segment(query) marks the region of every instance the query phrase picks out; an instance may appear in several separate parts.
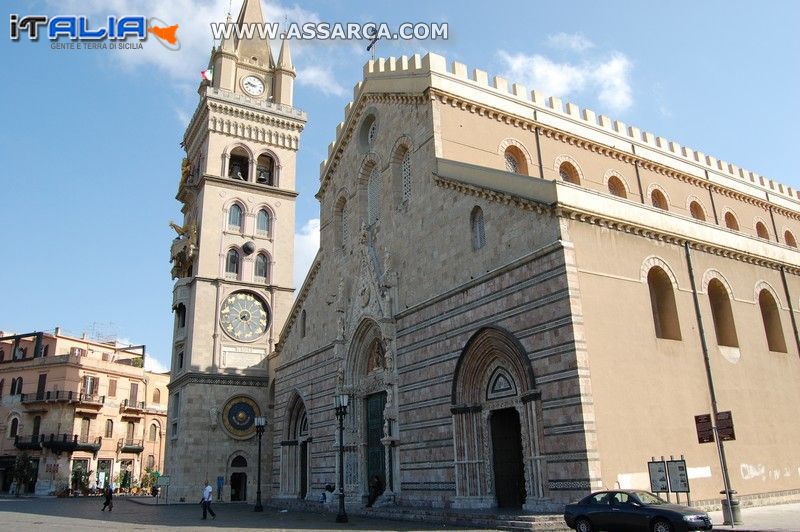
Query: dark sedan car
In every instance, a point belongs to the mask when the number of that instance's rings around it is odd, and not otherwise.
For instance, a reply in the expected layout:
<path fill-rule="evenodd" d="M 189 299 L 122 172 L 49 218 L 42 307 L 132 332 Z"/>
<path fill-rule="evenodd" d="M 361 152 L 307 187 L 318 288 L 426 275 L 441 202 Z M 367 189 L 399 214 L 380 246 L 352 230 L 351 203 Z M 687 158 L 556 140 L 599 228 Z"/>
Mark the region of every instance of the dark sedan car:
<path fill-rule="evenodd" d="M 682 505 L 668 503 L 650 492 L 637 490 L 613 490 L 593 493 L 580 501 L 566 506 L 564 518 L 568 526 L 580 532 L 595 532 L 599 531 L 618 532 L 675 532 L 705 530 L 712 530 L 711 520 L 705 512 Z"/>

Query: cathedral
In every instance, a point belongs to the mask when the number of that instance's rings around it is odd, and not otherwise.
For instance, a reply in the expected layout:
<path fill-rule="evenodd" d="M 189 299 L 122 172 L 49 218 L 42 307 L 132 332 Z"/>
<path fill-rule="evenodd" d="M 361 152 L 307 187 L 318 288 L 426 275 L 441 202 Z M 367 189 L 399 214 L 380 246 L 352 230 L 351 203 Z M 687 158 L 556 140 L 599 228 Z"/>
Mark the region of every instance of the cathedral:
<path fill-rule="evenodd" d="M 213 80 L 200 84 L 200 102 L 183 138 L 187 154 L 178 194 L 185 218 L 172 245 L 175 327 L 165 465 L 172 495 L 191 503 L 206 480 L 220 487 L 221 499 L 253 501 L 258 487 L 256 418 L 266 417 L 262 476 L 265 499 L 318 501 L 325 487 L 343 488 L 347 506 L 413 505 L 417 507 L 552 510 L 601 487 L 649 489 L 648 462 L 655 456 L 684 456 L 693 502 L 713 506 L 725 484 L 717 446 L 697 438 L 695 415 L 731 413 L 736 430 L 722 444 L 731 486 L 748 505 L 796 499 L 800 484 L 796 405 L 800 400 L 800 341 L 797 324 L 800 301 L 800 197 L 798 191 L 740 167 L 574 105 L 433 54 L 368 61 L 319 174 L 320 248 L 301 287 L 292 287 L 296 155 L 306 116 L 292 104 L 293 66 L 286 41 L 276 63 L 265 41 L 224 41 L 212 53 Z M 245 0 L 238 21 L 261 21 L 259 0 Z M 341 442 L 335 412 L 335 396 L 349 396 Z"/>

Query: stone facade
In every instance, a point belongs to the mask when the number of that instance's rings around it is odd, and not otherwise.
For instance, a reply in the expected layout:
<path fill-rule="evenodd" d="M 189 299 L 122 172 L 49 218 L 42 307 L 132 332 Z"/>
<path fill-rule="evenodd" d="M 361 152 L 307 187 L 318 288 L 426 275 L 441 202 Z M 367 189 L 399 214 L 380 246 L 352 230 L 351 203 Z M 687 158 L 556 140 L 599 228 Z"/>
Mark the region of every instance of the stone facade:
<path fill-rule="evenodd" d="M 15 458 L 25 451 L 37 467 L 35 481 L 20 489 L 47 496 L 72 485 L 72 472 L 80 468 L 89 473 L 89 487 L 101 488 L 110 482 L 117 488 L 136 487 L 149 466 L 153 471 L 163 471 L 168 375 L 143 370 L 142 346 L 136 348 L 65 335 L 58 328 L 53 332 L 42 332 L 23 335 L 0 334 L 0 472 L 0 491 L 8 492 L 13 482 L 12 472 Z M 126 471 L 128 475 L 127 487 L 122 485 Z"/>
<path fill-rule="evenodd" d="M 791 406 L 800 400 L 797 322 L 800 291 L 800 258 L 794 237 L 800 232 L 800 196 L 792 189 L 704 154 L 559 101 L 488 76 L 432 54 L 368 62 L 320 170 L 321 248 L 290 313 L 270 362 L 273 374 L 267 404 L 273 405 L 272 496 L 316 499 L 327 484 L 336 485 L 339 467 L 334 394 L 351 394 L 344 436 L 345 491 L 349 505 L 366 504 L 373 474 L 381 476 L 386 488 L 377 504 L 413 504 L 418 506 L 551 509 L 600 487 L 648 488 L 647 462 L 653 456 L 685 455 L 694 499 L 713 499 L 723 486 L 715 445 L 697 443 L 693 416 L 717 410 L 734 412 L 737 439 L 725 444 L 734 489 L 752 498 L 790 493 L 800 485 L 795 441 L 800 431 Z M 737 226 L 726 225 L 726 212 L 734 213 Z"/>

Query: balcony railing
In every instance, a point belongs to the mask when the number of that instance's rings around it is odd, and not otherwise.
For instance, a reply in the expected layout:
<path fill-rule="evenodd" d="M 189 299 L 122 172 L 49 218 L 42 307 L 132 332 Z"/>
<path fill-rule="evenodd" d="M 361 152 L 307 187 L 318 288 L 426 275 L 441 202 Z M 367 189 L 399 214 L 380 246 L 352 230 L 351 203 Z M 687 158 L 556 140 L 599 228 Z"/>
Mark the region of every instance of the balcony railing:
<path fill-rule="evenodd" d="M 41 447 L 46 448 L 57 454 L 64 452 L 70 453 L 77 450 L 97 453 L 102 445 L 102 437 L 92 438 L 84 437 L 74 434 L 51 434 L 46 438 L 42 435 L 40 438 Z"/>
<path fill-rule="evenodd" d="M 131 401 L 128 399 L 124 399 L 122 405 L 122 411 L 141 411 L 145 409 L 145 401 Z"/>
<path fill-rule="evenodd" d="M 124 452 L 140 453 L 144 450 L 143 439 L 135 439 L 121 438 L 118 443 L 119 451 Z"/>
<path fill-rule="evenodd" d="M 17 449 L 24 450 L 39 450 L 42 448 L 41 443 L 44 439 L 44 435 L 34 434 L 35 435 L 24 436 L 16 435 L 14 441 L 14 445 Z"/>
<path fill-rule="evenodd" d="M 104 404 L 105 396 L 69 391 L 48 391 L 44 392 L 31 394 L 21 394 L 21 403 L 26 404 L 41 402 L 78 402 L 86 404 L 91 404 L 100 405 Z"/>

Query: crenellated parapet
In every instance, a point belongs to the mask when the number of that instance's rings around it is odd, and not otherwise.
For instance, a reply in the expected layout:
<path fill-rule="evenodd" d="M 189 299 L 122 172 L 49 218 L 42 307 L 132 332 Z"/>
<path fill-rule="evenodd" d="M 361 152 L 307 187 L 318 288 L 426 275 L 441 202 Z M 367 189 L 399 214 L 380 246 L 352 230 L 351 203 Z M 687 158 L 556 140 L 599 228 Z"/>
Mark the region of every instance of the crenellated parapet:
<path fill-rule="evenodd" d="M 800 211 L 800 191 L 759 174 L 665 138 L 574 104 L 509 81 L 499 76 L 490 77 L 486 71 L 478 69 L 469 70 L 466 64 L 455 61 L 449 64 L 443 56 L 430 53 L 424 56 L 417 55 L 374 59 L 364 64 L 364 79 L 354 86 L 353 100 L 344 108 L 344 119 L 336 126 L 336 139 L 328 147 L 328 157 L 321 163 L 320 176 L 324 190 L 326 176 L 336 166 L 339 149 L 352 132 L 367 94 L 384 94 L 400 98 L 423 94 L 433 97 L 443 95 L 448 103 L 468 108 L 525 127 L 543 127 L 585 139 L 634 158 L 672 169 L 676 172 L 773 203 L 793 211 Z"/>

